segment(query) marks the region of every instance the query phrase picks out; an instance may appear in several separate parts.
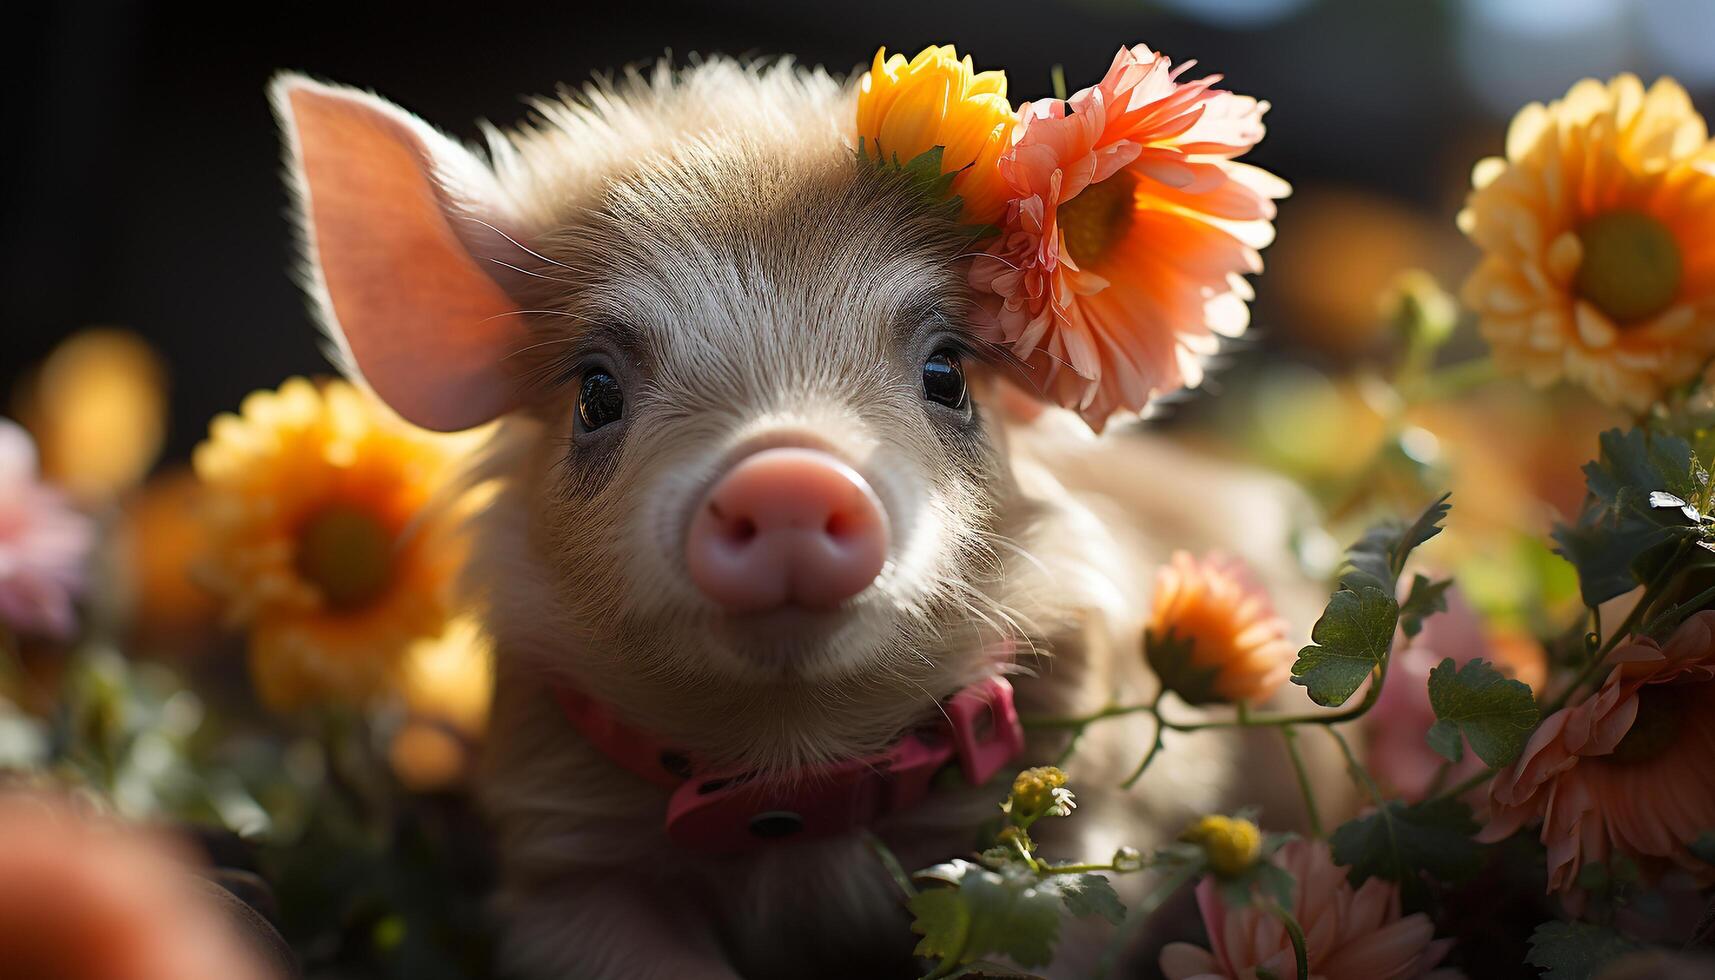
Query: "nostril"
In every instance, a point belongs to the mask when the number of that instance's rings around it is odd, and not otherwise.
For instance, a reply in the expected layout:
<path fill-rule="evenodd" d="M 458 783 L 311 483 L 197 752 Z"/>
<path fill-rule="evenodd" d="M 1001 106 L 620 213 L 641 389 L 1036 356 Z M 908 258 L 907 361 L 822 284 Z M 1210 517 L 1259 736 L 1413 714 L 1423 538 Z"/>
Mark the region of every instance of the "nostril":
<path fill-rule="evenodd" d="M 784 448 L 760 451 L 739 461 L 715 482 L 687 532 L 686 555 L 690 576 L 703 594 L 737 611 L 761 611 L 791 603 L 814 608 L 830 608 L 863 591 L 880 574 L 888 549 L 888 518 L 869 484 L 856 471 L 830 455 L 815 450 Z"/>
<path fill-rule="evenodd" d="M 741 517 L 730 524 L 729 538 L 735 543 L 740 544 L 748 543 L 756 537 L 758 530 L 754 521 L 748 517 Z"/>
<path fill-rule="evenodd" d="M 844 513 L 836 512 L 828 517 L 824 529 L 825 534 L 837 540 L 844 538 L 849 532 L 851 524 L 849 519 Z"/>

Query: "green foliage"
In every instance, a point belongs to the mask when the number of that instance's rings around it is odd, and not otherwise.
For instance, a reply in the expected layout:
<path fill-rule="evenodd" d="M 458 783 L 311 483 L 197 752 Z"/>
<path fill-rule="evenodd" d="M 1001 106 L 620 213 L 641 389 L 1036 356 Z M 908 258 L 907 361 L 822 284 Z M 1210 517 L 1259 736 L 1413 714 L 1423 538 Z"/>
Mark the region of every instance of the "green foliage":
<path fill-rule="evenodd" d="M 1350 867 L 1349 879 L 1355 886 L 1370 877 L 1378 877 L 1400 884 L 1406 904 L 1421 907 L 1427 894 L 1424 875 L 1450 884 L 1465 880 L 1480 871 L 1483 859 L 1481 846 L 1471 839 L 1478 829 L 1468 807 L 1454 799 L 1437 799 L 1413 805 L 1394 800 L 1337 828 L 1329 838 L 1335 862 Z"/>
<path fill-rule="evenodd" d="M 923 937 L 916 946 L 917 955 L 966 966 L 989 956 L 1003 956 L 1029 968 L 1050 963 L 1059 934 L 1062 914 L 1077 916 L 1098 915 L 1117 924 L 1125 912 L 1108 882 L 1097 874 L 1040 874 L 1021 862 L 1010 861 L 991 867 L 960 859 L 919 872 L 918 879 L 938 886 L 923 889 L 907 903 L 914 917 L 912 930 Z"/>
<path fill-rule="evenodd" d="M 1538 926 L 1531 935 L 1527 962 L 1539 969 L 1546 980 L 1594 980 L 1605 966 L 1619 958 L 1644 947 L 1605 927 L 1587 923 L 1553 921 Z"/>
<path fill-rule="evenodd" d="M 1409 524 L 1403 525 L 1393 522 L 1387 522 L 1371 528 L 1349 549 L 1347 560 L 1348 568 L 1340 579 L 1344 587 L 1373 586 L 1393 595 L 1398 578 L 1411 552 L 1441 532 L 1441 525 L 1450 511 L 1449 494 L 1442 494 Z"/>
<path fill-rule="evenodd" d="M 1222 900 L 1230 908 L 1240 908 L 1250 905 L 1258 896 L 1265 897 L 1282 908 L 1292 909 L 1296 882 L 1291 873 L 1264 858 L 1241 874 L 1223 878 L 1220 882 Z"/>
<path fill-rule="evenodd" d="M 963 198 L 952 193 L 951 187 L 959 171 L 942 173 L 944 146 L 935 146 L 905 161 L 900 161 L 897 154 L 884 154 L 880 147 L 868 147 L 864 138 L 860 136 L 857 151 L 859 159 L 879 169 L 896 172 L 929 202 L 931 211 L 949 221 L 957 222 L 963 209 Z M 999 232 L 991 226 L 965 225 L 964 229 L 977 238 L 987 238 Z"/>
<path fill-rule="evenodd" d="M 1118 925 L 1123 919 L 1126 910 L 1108 879 L 1093 872 L 1073 875 L 1056 875 L 1048 879 L 1048 884 L 1057 890 L 1068 913 L 1077 918 L 1098 915 L 1113 925 Z"/>
<path fill-rule="evenodd" d="M 1414 575 L 1412 585 L 1405 601 L 1400 607 L 1399 618 L 1400 627 L 1408 638 L 1417 636 L 1422 628 L 1423 620 L 1434 614 L 1446 611 L 1447 605 L 1445 595 L 1454 583 L 1451 579 L 1433 581 L 1422 575 Z"/>
<path fill-rule="evenodd" d="M 1610 430 L 1601 434 L 1599 458 L 1584 468 L 1589 498 L 1576 523 L 1558 526 L 1552 534 L 1561 554 L 1578 570 L 1584 603 L 1593 607 L 1633 589 L 1648 577 L 1642 570 L 1663 548 L 1680 539 L 1706 539 L 1708 526 L 1701 513 L 1708 505 L 1709 475 L 1683 438 L 1638 427 L 1627 431 Z"/>
<path fill-rule="evenodd" d="M 1460 734 L 1469 741 L 1472 751 L 1491 769 L 1507 765 L 1519 756 L 1541 716 L 1529 685 L 1506 678 L 1485 661 L 1474 660 L 1459 668 L 1450 657 L 1429 672 L 1428 687 L 1430 701 L 1438 720 L 1428 733 L 1429 745 L 1449 761 L 1458 762 L 1462 754 Z"/>
<path fill-rule="evenodd" d="M 913 917 L 912 930 L 921 937 L 915 949 L 916 955 L 936 961 L 932 977 L 1020 976 L 1009 968 L 988 962 L 991 957 L 1005 958 L 1028 968 L 1050 963 L 1065 914 L 1080 918 L 1098 916 L 1118 926 L 1126 912 L 1108 880 L 1094 870 L 1127 872 L 1140 870 L 1147 862 L 1132 848 L 1119 848 L 1109 864 L 1054 865 L 1036 858 L 1028 827 L 1043 816 L 1070 817 L 1075 806 L 1063 771 L 1051 766 L 1025 769 L 1016 775 L 1003 809 L 1009 820 L 996 832 L 993 844 L 974 861 L 958 859 L 922 870 L 913 877 L 924 888 L 912 895 L 906 904 Z"/>
<path fill-rule="evenodd" d="M 1363 586 L 1360 591 L 1342 589 L 1334 593 L 1327 608 L 1312 630 L 1312 643 L 1300 650 L 1292 669 L 1292 682 L 1304 686 L 1312 700 L 1323 706 L 1338 706 L 1345 703 L 1387 656 L 1393 639 L 1399 608 L 1392 596 L 1375 587 Z"/>
<path fill-rule="evenodd" d="M 1370 529 L 1348 552 L 1347 566 L 1326 609 L 1313 628 L 1311 644 L 1300 651 L 1292 669 L 1292 682 L 1305 687 L 1311 699 L 1322 706 L 1342 706 L 1387 658 L 1403 610 L 1395 598 L 1398 577 L 1413 550 L 1439 533 L 1450 506 L 1444 493 L 1409 524 L 1386 523 Z M 1414 583 L 1409 603 L 1414 630 L 1422 618 L 1441 604 L 1446 583 L 1432 583 L 1420 576 Z"/>

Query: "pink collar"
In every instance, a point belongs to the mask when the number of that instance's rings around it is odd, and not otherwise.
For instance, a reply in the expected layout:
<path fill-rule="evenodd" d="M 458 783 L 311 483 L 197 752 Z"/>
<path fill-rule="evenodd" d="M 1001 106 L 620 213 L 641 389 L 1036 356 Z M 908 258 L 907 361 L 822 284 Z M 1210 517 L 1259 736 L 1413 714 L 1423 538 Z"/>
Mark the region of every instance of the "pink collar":
<path fill-rule="evenodd" d="M 571 726 L 613 762 L 649 781 L 673 791 L 666 812 L 666 832 L 680 846 L 704 852 L 734 852 L 771 841 L 831 835 L 866 826 L 887 815 L 912 808 L 926 796 L 935 775 L 956 758 L 968 783 L 982 785 L 1023 751 L 1023 735 L 1009 682 L 998 675 L 966 688 L 944 702 L 935 727 L 909 731 L 883 752 L 798 771 L 781 780 L 761 780 L 741 772 L 703 770 L 691 757 L 620 721 L 606 706 L 569 687 L 557 686 L 554 693 Z"/>

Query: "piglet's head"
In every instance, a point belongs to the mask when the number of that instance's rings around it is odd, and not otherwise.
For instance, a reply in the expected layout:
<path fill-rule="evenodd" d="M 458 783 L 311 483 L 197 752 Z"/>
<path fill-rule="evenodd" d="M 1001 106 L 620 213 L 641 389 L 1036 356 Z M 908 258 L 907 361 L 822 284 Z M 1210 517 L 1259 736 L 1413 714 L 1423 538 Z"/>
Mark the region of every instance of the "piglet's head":
<path fill-rule="evenodd" d="M 993 431 L 972 398 L 991 352 L 969 334 L 959 258 L 971 243 L 903 177 L 861 163 L 845 138 L 851 95 L 826 76 L 783 67 L 760 72 L 718 61 L 573 103 L 546 101 L 528 129 L 492 136 L 486 160 L 376 97 L 287 75 L 273 89 L 290 138 L 316 295 L 346 365 L 407 420 L 432 429 L 463 429 L 505 416 L 491 465 L 506 487 L 475 531 L 480 557 L 473 575 L 503 654 L 548 679 L 565 678 L 667 734 L 729 742 L 734 755 L 768 741 L 793 758 L 862 748 L 973 676 L 1005 617 L 1000 593 L 1011 491 Z M 821 726 L 821 741 L 781 738 Z"/>

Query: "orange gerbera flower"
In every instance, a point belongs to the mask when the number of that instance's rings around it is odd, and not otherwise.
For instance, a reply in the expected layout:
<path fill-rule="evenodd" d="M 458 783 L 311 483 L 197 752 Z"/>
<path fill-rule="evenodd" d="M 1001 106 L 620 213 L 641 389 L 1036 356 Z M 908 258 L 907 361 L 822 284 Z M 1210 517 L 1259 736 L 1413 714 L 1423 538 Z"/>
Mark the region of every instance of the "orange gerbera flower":
<path fill-rule="evenodd" d="M 225 599 L 228 617 L 249 627 L 252 677 L 265 703 L 286 711 L 326 697 L 355 703 L 398 685 L 400 663 L 416 641 L 439 635 L 453 612 L 450 591 L 463 554 L 451 537 L 456 514 L 449 496 L 460 464 L 476 436 L 430 434 L 406 425 L 369 395 L 342 381 L 318 387 L 303 379 L 291 379 L 276 392 L 257 392 L 245 400 L 240 414 L 219 416 L 193 462 L 206 487 L 212 553 L 203 568 L 205 580 Z"/>
<path fill-rule="evenodd" d="M 1461 292 L 1500 363 L 1542 386 L 1563 378 L 1584 385 L 1606 403 L 1642 412 L 1669 387 L 1691 380 L 1715 350 L 1715 158 L 1704 123 L 1677 82 L 1662 78 L 1647 90 L 1629 73 L 1605 84 L 1586 78 L 1550 105 L 1529 104 L 1513 119 L 1506 139 L 1506 157 L 1481 160 L 1472 171 L 1473 189 L 1458 225 L 1485 253 Z"/>
<path fill-rule="evenodd" d="M 55 800 L 15 795 L 0 798 L 0 875 L 0 975 L 11 978 L 62 978 L 66 980 L 257 980 L 270 975 L 237 937 L 207 889 L 198 887 L 190 864 L 163 842 L 84 815 Z"/>
<path fill-rule="evenodd" d="M 1215 553 L 1200 560 L 1181 550 L 1159 572 L 1145 639 L 1147 657 L 1164 686 L 1189 703 L 1228 702 L 1261 702 L 1271 696 L 1288 677 L 1296 653 L 1286 638 L 1287 622 L 1276 614 L 1269 597 L 1244 562 Z"/>
<path fill-rule="evenodd" d="M 888 56 L 884 47 L 877 51 L 871 69 L 860 78 L 857 111 L 857 132 L 867 153 L 880 160 L 905 164 L 938 146 L 942 150 L 941 173 L 956 174 L 950 190 L 962 199 L 961 221 L 987 225 L 999 219 L 1012 194 L 997 172 L 996 161 L 1009 143 L 1016 117 L 1008 100 L 1004 71 L 975 71 L 970 56 L 959 58 L 953 45 L 929 46 L 909 61 L 899 54 Z"/>
<path fill-rule="evenodd" d="M 1259 249 L 1273 239 L 1274 199 L 1287 195 L 1288 185 L 1262 170 L 1233 161 L 1262 138 L 1265 102 L 1213 88 L 1220 76 L 1180 82 L 1191 61 L 1175 67 L 1168 58 L 1141 45 L 1119 51 L 1105 79 L 1068 99 L 1022 105 L 1020 131 L 997 165 L 1015 194 L 1001 226 L 1002 236 L 970 267 L 970 282 L 987 300 L 992 331 L 1031 367 L 1044 395 L 1077 411 L 1098 430 L 1116 410 L 1140 411 L 1158 394 L 1201 383 L 1203 360 L 1217 349 L 1219 336 L 1237 336 L 1248 326 L 1249 287 L 1241 275 L 1261 271 Z"/>
<path fill-rule="evenodd" d="M 1554 713 L 1541 724 L 1518 760 L 1496 774 L 1489 790 L 1493 813 L 1480 838 L 1497 841 L 1540 819 L 1542 841 L 1548 848 L 1549 890 L 1566 893 L 1574 907 L 1582 901 L 1575 884 L 1585 861 L 1605 861 L 1617 850 L 1651 873 L 1676 864 L 1705 883 L 1715 880 L 1715 870 L 1689 853 L 1687 845 L 1715 825 L 1715 611 L 1703 611 L 1680 624 L 1664 646 L 1646 638 L 1629 642 L 1610 655 L 1616 666 L 1598 692 L 1588 700 Z"/>

